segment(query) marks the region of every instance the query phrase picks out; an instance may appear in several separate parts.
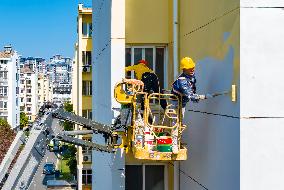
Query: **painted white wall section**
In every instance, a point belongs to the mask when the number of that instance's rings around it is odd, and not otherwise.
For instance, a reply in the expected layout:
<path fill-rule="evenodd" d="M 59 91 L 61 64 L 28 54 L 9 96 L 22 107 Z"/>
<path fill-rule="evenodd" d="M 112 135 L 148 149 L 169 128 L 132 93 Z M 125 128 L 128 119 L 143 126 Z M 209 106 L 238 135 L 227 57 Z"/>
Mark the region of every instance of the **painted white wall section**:
<path fill-rule="evenodd" d="M 100 0 L 93 0 L 93 28 L 97 28 L 93 32 L 93 61 L 92 66 L 93 70 L 92 74 L 93 84 L 93 95 L 92 99 L 93 103 L 93 120 L 106 124 L 111 124 L 113 119 L 119 113 L 115 113 L 112 109 L 114 107 L 120 107 L 113 97 L 114 85 L 124 77 L 125 55 L 125 0 L 108 1 Z M 119 189 L 124 189 L 125 180 L 124 171 L 125 165 L 124 154 L 119 150 L 114 154 L 92 151 L 94 163 L 92 164 L 93 176 L 93 181 L 92 188 L 95 189 L 114 190 Z M 104 145 L 104 139 L 99 135 L 93 135 L 93 141 Z"/>
<path fill-rule="evenodd" d="M 284 6 L 284 1 L 282 0 L 241 0 L 240 3 L 241 7 L 279 7 Z"/>
<path fill-rule="evenodd" d="M 284 116 L 284 108 L 283 91 L 284 85 L 283 64 L 284 56 L 283 52 L 284 46 L 284 10 L 280 8 L 241 8 L 241 20 L 240 33 L 241 39 L 240 43 L 241 67 L 240 77 L 241 83 L 241 92 L 240 96 L 241 102 L 241 117 L 253 116 L 260 117 L 266 116 L 267 117 Z M 264 119 L 241 119 L 241 126 L 241 190 L 252 189 L 264 190 L 271 189 L 279 190 L 284 188 L 283 180 L 284 172 L 283 162 L 284 158 L 283 148 L 284 140 L 283 136 L 284 132 L 284 119 L 274 118 L 268 118 Z M 265 1 L 267 6 L 284 6 L 284 1 Z M 262 6 L 260 2 L 255 5 Z"/>
<path fill-rule="evenodd" d="M 284 140 L 283 136 L 284 132 L 284 119 L 279 120 L 271 119 L 258 119 L 256 120 L 241 120 L 241 168 L 240 166 L 241 174 L 241 190 L 253 189 L 262 190 L 272 189 L 275 190 L 283 190 L 284 188 L 283 180 L 284 172 L 284 167 L 283 163 L 284 157 L 283 144 L 284 146 Z"/>
<path fill-rule="evenodd" d="M 284 44 L 282 39 L 284 39 L 284 10 L 275 8 L 265 8 L 260 9 L 252 8 L 242 8 L 241 11 L 241 79 L 242 88 L 241 93 L 241 106 L 246 109 L 241 109 L 241 116 L 284 116 L 284 111 L 283 107 L 284 103 L 283 93 L 284 85 L 283 65 L 284 55 L 283 51 L 284 49 Z"/>

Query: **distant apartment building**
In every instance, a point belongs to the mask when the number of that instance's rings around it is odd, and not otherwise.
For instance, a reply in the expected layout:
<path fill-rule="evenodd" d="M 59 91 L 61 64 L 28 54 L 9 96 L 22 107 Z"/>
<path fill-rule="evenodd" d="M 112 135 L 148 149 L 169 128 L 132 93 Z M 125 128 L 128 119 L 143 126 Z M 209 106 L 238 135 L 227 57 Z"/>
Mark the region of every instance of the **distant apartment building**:
<path fill-rule="evenodd" d="M 71 100 L 71 96 L 72 82 L 71 78 L 72 70 L 72 59 L 67 57 L 64 57 L 60 55 L 56 55 L 51 58 L 46 66 L 47 74 L 52 85 L 53 90 L 52 101 L 55 103 L 61 104 L 65 102 L 70 102 Z"/>
<path fill-rule="evenodd" d="M 34 121 L 38 112 L 38 75 L 37 70 L 36 68 L 34 72 L 30 67 L 26 66 L 22 68 L 21 67 L 20 76 L 20 106 L 21 112 L 25 112 L 27 115 L 30 122 Z"/>
<path fill-rule="evenodd" d="M 72 62 L 71 58 L 65 58 L 60 55 L 56 55 L 52 57 L 49 62 L 46 69 L 47 69 L 47 73 L 49 76 L 51 81 L 54 85 L 55 86 L 59 84 L 60 83 L 69 83 L 71 82 Z"/>
<path fill-rule="evenodd" d="M 44 74 L 40 73 L 39 75 L 38 73 L 38 108 L 40 108 L 44 103 L 45 102 L 51 102 L 52 100 L 53 89 L 48 76 Z"/>
<path fill-rule="evenodd" d="M 20 119 L 19 98 L 19 57 L 16 51 L 13 50 L 11 46 L 5 46 L 4 51 L 0 51 L 0 118 L 7 120 L 9 124 L 10 124 L 12 128 L 16 128 L 19 127 L 20 123 Z"/>
<path fill-rule="evenodd" d="M 87 118 L 92 119 L 92 59 L 92 9 L 90 8 L 83 7 L 83 5 L 79 3 L 78 10 L 78 16 L 77 25 L 78 31 L 77 38 L 77 42 L 75 46 L 75 56 L 72 75 L 72 98 L 73 108 L 76 114 Z M 77 155 L 77 173 L 78 189 L 92 189 L 92 154 L 91 150 L 84 148 L 79 147 Z M 91 141 L 91 135 L 86 135 L 81 138 Z M 81 127 L 76 125 L 76 130 L 84 129 Z"/>

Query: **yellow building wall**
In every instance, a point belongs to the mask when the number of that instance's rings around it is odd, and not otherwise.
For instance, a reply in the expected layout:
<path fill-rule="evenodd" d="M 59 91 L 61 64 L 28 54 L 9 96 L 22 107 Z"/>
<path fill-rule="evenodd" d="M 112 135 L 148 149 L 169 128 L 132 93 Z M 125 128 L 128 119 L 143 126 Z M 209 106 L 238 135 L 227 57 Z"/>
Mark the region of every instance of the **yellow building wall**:
<path fill-rule="evenodd" d="M 81 51 L 92 51 L 92 39 L 90 38 L 82 38 L 81 44 L 82 46 L 80 47 L 82 47 Z"/>
<path fill-rule="evenodd" d="M 197 61 L 206 57 L 212 57 L 221 61 L 227 53 L 229 46 L 232 46 L 234 50 L 234 81 L 239 74 L 239 47 L 240 49 L 239 40 L 240 31 L 239 30 L 240 23 L 239 16 L 239 1 L 229 0 L 213 0 L 209 1 L 199 0 L 181 0 L 179 7 L 180 11 L 179 30 L 179 47 L 180 57 L 189 56 Z M 230 32 L 228 39 L 224 42 L 224 32 Z"/>
<path fill-rule="evenodd" d="M 82 110 L 91 109 L 92 109 L 92 96 L 83 96 L 82 99 Z"/>
<path fill-rule="evenodd" d="M 169 4 L 170 0 L 142 0 L 144 1 L 138 0 L 126 0 L 125 14 L 126 34 L 126 43 L 129 44 L 135 43 L 136 44 L 166 43 L 168 43 L 169 39 L 169 22 L 168 24 L 169 16 Z"/>

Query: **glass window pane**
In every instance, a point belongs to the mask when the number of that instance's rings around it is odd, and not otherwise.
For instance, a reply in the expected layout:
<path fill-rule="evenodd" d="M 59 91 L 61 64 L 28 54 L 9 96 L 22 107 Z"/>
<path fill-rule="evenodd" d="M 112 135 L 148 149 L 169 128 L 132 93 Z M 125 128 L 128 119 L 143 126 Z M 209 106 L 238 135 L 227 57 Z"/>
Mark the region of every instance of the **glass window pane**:
<path fill-rule="evenodd" d="M 86 81 L 82 81 L 82 95 L 86 95 Z"/>
<path fill-rule="evenodd" d="M 82 184 L 86 184 L 86 175 L 84 173 L 82 176 Z"/>
<path fill-rule="evenodd" d="M 92 184 L 92 175 L 88 175 L 87 178 L 87 184 Z"/>
<path fill-rule="evenodd" d="M 87 58 L 86 63 L 88 65 L 92 65 L 92 60 L 91 51 L 87 51 L 86 54 L 86 60 Z"/>
<path fill-rule="evenodd" d="M 91 37 L 92 35 L 92 23 L 89 23 L 89 31 L 88 35 L 90 35 L 87 37 Z"/>
<path fill-rule="evenodd" d="M 87 35 L 87 28 L 88 26 L 86 25 L 88 24 L 83 22 L 82 25 L 82 34 L 85 38 Z"/>
<path fill-rule="evenodd" d="M 153 67 L 153 48 L 145 48 L 145 59 L 148 63 L 149 69 L 150 67 L 153 71 L 154 70 Z"/>
<path fill-rule="evenodd" d="M 142 48 L 134 48 L 134 64 L 135 64 L 140 60 L 142 59 Z"/>
<path fill-rule="evenodd" d="M 125 190 L 142 190 L 143 186 L 143 182 L 142 167 L 141 165 L 126 165 L 126 169 L 125 174 L 126 172 L 125 186 Z"/>
<path fill-rule="evenodd" d="M 82 110 L 82 117 L 88 118 L 87 117 L 87 110 Z"/>
<path fill-rule="evenodd" d="M 126 67 L 131 65 L 131 48 L 126 48 L 125 51 L 125 65 Z M 131 78 L 131 72 L 130 71 L 126 73 L 125 76 L 127 78 Z"/>
<path fill-rule="evenodd" d="M 162 165 L 146 165 L 145 168 L 145 189 L 150 190 L 164 190 L 164 166 Z"/>
<path fill-rule="evenodd" d="M 161 89 L 165 87 L 164 84 L 164 48 L 157 48 L 156 51 L 156 66 L 155 71 L 158 77 L 159 77 L 160 85 Z"/>

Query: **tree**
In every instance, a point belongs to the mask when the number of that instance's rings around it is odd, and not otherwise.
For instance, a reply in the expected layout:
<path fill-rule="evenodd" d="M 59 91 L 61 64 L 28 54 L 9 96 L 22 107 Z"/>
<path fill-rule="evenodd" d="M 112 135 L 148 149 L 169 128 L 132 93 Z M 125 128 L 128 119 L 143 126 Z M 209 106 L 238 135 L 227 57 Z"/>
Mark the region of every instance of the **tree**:
<path fill-rule="evenodd" d="M 73 112 L 73 104 L 68 103 L 70 102 L 66 102 L 65 101 L 64 106 L 65 111 L 69 112 Z"/>
<path fill-rule="evenodd" d="M 68 159 L 67 164 L 69 167 L 70 173 L 74 175 L 75 177 L 77 174 L 77 165 L 76 154 L 77 150 L 75 146 L 73 145 L 69 145 L 67 150 L 68 154 L 64 157 Z M 70 131 L 74 129 L 74 127 L 73 123 L 66 121 L 64 121 L 63 126 L 64 130 L 66 131 Z M 64 102 L 64 107 L 65 111 L 69 112 L 73 112 L 73 104 L 66 102 L 65 104 Z"/>
<path fill-rule="evenodd" d="M 67 153 L 64 156 L 64 158 L 68 159 L 67 164 L 69 167 L 70 173 L 74 175 L 75 177 L 77 174 L 77 165 L 76 154 L 77 150 L 75 146 L 73 145 L 68 145 Z"/>
<path fill-rule="evenodd" d="M 20 128 L 23 129 L 28 123 L 28 116 L 23 112 L 21 112 L 20 115 Z"/>
<path fill-rule="evenodd" d="M 0 119 L 0 127 L 11 128 L 8 122 L 5 120 L 1 118 Z"/>
<path fill-rule="evenodd" d="M 7 121 L 1 118 L 0 119 L 0 163 L 1 163 L 5 155 L 13 141 L 16 134 L 15 133 L 11 128 Z"/>
<path fill-rule="evenodd" d="M 65 131 L 70 131 L 74 129 L 74 127 L 73 123 L 66 121 L 63 122 L 63 127 Z M 73 104 L 71 104 L 67 102 L 66 103 L 65 101 L 64 106 L 65 111 L 69 112 L 73 112 Z"/>

